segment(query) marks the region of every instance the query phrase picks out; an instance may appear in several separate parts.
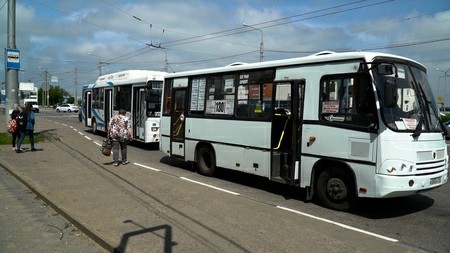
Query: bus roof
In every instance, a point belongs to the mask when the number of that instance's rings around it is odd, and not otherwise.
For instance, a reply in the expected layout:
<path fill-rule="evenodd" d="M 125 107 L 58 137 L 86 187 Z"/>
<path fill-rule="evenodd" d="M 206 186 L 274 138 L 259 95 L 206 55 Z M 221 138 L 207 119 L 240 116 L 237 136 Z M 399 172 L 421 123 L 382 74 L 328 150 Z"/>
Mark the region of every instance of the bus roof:
<path fill-rule="evenodd" d="M 147 83 L 147 81 L 155 80 L 162 81 L 167 73 L 165 72 L 145 70 L 127 70 L 125 71 L 121 71 L 100 76 L 94 84 L 89 84 L 88 87 L 96 87 L 109 86 L 126 84 L 135 83 Z"/>
<path fill-rule="evenodd" d="M 362 52 L 358 51 L 352 52 L 340 52 L 324 51 L 309 56 L 277 60 L 253 63 L 235 63 L 222 67 L 211 68 L 171 73 L 167 74 L 165 78 L 172 78 L 206 74 L 233 71 L 255 69 L 273 67 L 279 67 L 300 64 L 310 64 L 322 62 L 326 62 L 356 59 L 364 59 L 367 61 L 371 61 L 378 57 L 394 58 L 406 61 L 411 61 L 421 66 L 425 69 L 423 65 L 418 62 L 408 58 L 396 55 L 376 52 Z"/>

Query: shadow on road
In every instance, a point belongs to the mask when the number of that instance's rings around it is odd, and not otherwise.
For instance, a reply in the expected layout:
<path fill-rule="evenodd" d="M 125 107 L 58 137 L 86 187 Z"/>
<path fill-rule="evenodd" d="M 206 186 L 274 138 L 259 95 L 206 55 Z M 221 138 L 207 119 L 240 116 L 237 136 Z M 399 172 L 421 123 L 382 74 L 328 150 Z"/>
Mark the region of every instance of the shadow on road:
<path fill-rule="evenodd" d="M 300 188 L 278 183 L 271 181 L 264 177 L 258 176 L 237 171 L 220 168 L 218 168 L 214 175 L 215 178 L 230 182 L 265 191 L 270 193 L 279 195 L 284 197 L 284 199 L 294 199 L 302 201 L 307 201 L 305 196 L 306 190 Z M 194 172 L 197 170 L 196 165 L 183 161 L 171 158 L 168 156 L 164 156 L 160 161 L 160 162 L 170 166 L 178 167 L 178 168 Z"/>
<path fill-rule="evenodd" d="M 356 208 L 349 213 L 353 214 L 371 219 L 382 219 L 402 216 L 418 212 L 431 207 L 434 203 L 434 199 L 428 197 L 420 194 L 410 196 L 384 199 L 364 198 L 360 199 Z M 306 190 L 304 189 L 279 183 L 273 182 L 266 178 L 237 171 L 219 168 L 216 172 L 214 177 L 219 179 L 254 188 L 281 196 L 287 200 L 291 199 L 306 202 Z M 196 166 L 183 161 L 164 156 L 159 162 L 175 167 L 194 172 L 196 171 Z M 316 200 L 312 200 L 313 203 L 320 206 L 320 203 Z"/>
<path fill-rule="evenodd" d="M 410 196 L 384 199 L 360 199 L 358 207 L 351 213 L 356 215 L 372 219 L 381 219 L 397 217 L 403 216 L 422 211 L 431 207 L 434 203 L 434 199 L 428 197 L 420 194 Z"/>

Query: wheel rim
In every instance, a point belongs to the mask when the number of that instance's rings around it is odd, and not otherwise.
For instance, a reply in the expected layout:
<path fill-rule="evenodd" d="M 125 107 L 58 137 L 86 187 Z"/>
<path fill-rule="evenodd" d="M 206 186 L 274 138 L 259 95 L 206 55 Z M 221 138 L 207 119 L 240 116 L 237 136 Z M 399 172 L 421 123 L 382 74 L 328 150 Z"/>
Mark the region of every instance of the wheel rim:
<path fill-rule="evenodd" d="M 328 181 L 327 186 L 327 192 L 330 199 L 334 201 L 341 201 L 346 199 L 348 195 L 348 191 L 344 181 L 338 178 L 332 178 Z"/>

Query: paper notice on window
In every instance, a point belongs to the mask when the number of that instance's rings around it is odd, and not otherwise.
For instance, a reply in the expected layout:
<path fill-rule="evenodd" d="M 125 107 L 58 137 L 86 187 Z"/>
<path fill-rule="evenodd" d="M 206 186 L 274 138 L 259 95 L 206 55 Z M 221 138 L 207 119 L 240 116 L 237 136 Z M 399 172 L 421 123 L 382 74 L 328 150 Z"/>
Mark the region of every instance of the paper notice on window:
<path fill-rule="evenodd" d="M 404 118 L 400 121 L 395 121 L 395 123 L 398 129 L 401 130 L 415 130 L 417 126 L 418 123 L 416 119 L 410 118 Z"/>
<path fill-rule="evenodd" d="M 339 102 L 336 100 L 332 100 L 334 101 L 326 101 L 322 103 L 322 113 L 338 113 L 339 111 Z"/>
<path fill-rule="evenodd" d="M 416 129 L 417 125 L 417 120 L 412 118 L 404 118 L 402 119 L 407 129 L 413 130 Z"/>

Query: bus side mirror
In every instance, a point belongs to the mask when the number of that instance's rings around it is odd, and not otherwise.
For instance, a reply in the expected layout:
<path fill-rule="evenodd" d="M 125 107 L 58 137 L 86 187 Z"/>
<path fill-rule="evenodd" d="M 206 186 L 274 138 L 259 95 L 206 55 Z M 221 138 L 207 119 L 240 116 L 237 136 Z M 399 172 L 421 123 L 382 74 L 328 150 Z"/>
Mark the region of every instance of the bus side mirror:
<path fill-rule="evenodd" d="M 382 63 L 377 66 L 377 70 L 378 74 L 386 76 L 387 75 L 393 75 L 394 73 L 394 68 L 392 64 L 390 64 Z"/>
<path fill-rule="evenodd" d="M 388 107 L 394 107 L 396 106 L 398 97 L 397 88 L 396 82 L 392 80 L 387 80 L 385 84 L 385 106 Z"/>

